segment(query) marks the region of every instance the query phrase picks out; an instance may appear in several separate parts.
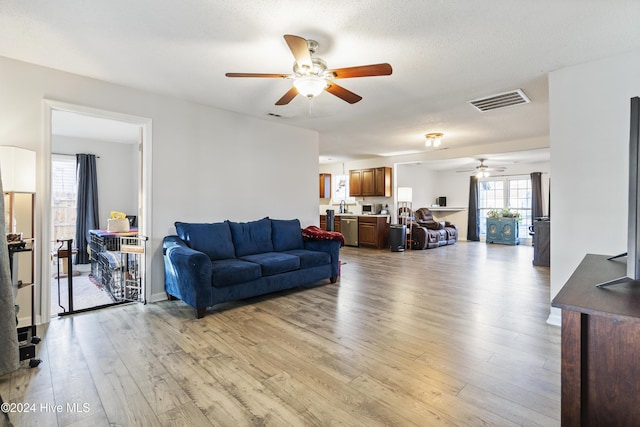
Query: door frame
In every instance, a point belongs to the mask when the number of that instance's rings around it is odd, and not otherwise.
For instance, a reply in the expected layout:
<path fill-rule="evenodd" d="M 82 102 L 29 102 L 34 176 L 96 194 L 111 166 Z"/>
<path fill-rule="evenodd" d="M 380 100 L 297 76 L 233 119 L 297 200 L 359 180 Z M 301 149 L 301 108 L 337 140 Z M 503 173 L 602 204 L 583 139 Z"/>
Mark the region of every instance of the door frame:
<path fill-rule="evenodd" d="M 139 125 L 142 129 L 139 150 L 142 154 L 138 157 L 140 162 L 138 198 L 139 234 L 148 238 L 147 251 L 153 246 L 151 235 L 152 225 L 151 207 L 152 187 L 152 119 L 133 115 L 47 99 L 43 99 L 42 106 L 43 129 L 42 144 L 39 169 L 43 172 L 40 178 L 41 197 L 36 197 L 36 204 L 40 206 L 39 212 L 41 213 L 39 221 L 42 239 L 40 246 L 40 284 L 37 298 L 39 302 L 39 316 L 36 316 L 36 323 L 48 323 L 51 315 L 51 286 L 44 286 L 51 274 L 51 268 L 49 248 L 48 242 L 52 240 L 50 225 L 51 217 L 51 192 L 52 120 L 52 114 L 54 110 L 81 114 L 116 120 Z M 151 257 L 146 255 L 143 275 L 145 279 L 145 301 L 150 301 L 150 279 L 148 275 L 151 271 Z"/>

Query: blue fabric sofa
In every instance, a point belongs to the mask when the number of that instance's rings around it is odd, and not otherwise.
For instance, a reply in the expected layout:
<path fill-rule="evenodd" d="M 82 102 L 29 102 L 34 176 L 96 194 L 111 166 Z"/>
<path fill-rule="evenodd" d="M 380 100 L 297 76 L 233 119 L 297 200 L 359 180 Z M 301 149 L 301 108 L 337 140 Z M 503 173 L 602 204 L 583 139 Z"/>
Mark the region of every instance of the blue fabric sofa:
<path fill-rule="evenodd" d="M 340 242 L 331 240 L 304 240 L 299 220 L 279 220 L 264 218 L 260 220 L 244 223 L 228 221 L 216 223 L 175 223 L 177 235 L 166 236 L 163 241 L 163 250 L 165 277 L 165 289 L 169 298 L 175 297 L 195 308 L 197 318 L 203 318 L 206 308 L 224 302 L 236 300 L 315 283 L 327 278 L 335 284 L 339 272 L 339 258 Z"/>

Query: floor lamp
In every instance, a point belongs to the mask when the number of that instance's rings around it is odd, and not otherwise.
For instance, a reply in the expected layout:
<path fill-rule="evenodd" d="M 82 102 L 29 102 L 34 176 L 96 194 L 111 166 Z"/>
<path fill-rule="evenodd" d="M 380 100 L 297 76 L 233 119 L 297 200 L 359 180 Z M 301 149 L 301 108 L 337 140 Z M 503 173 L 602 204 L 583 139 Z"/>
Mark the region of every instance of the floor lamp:
<path fill-rule="evenodd" d="M 398 211 L 398 221 L 406 227 L 406 232 L 405 247 L 410 248 L 412 243 L 411 228 L 413 220 L 412 201 L 412 187 L 398 187 L 397 191 Z"/>

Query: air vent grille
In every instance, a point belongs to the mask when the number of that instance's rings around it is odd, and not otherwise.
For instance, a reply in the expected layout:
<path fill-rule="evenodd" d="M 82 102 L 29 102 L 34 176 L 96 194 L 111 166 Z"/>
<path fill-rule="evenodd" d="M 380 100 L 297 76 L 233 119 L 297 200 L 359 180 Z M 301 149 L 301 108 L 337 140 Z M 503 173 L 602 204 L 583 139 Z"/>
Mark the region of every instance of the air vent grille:
<path fill-rule="evenodd" d="M 521 89 L 520 89 L 498 94 L 480 99 L 469 101 L 469 103 L 482 112 L 484 112 L 516 105 L 529 103 L 530 99 L 526 95 Z"/>

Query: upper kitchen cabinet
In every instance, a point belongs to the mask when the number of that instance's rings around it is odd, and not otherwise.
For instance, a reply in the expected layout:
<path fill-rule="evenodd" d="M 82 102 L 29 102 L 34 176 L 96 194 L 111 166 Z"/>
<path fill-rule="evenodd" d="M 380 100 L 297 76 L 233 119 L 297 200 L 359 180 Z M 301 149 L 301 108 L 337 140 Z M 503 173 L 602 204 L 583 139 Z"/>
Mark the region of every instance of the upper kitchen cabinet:
<path fill-rule="evenodd" d="M 391 167 L 380 167 L 378 168 L 356 170 L 350 170 L 349 195 L 352 197 L 392 197 Z"/>
<path fill-rule="evenodd" d="M 385 197 L 392 197 L 392 169 L 389 167 L 382 167 L 374 169 L 374 175 L 376 196 Z"/>
<path fill-rule="evenodd" d="M 362 177 L 361 170 L 349 170 L 349 196 L 354 197 L 362 197 Z"/>
<path fill-rule="evenodd" d="M 319 173 L 319 198 L 331 198 L 331 174 L 325 173 Z"/>

